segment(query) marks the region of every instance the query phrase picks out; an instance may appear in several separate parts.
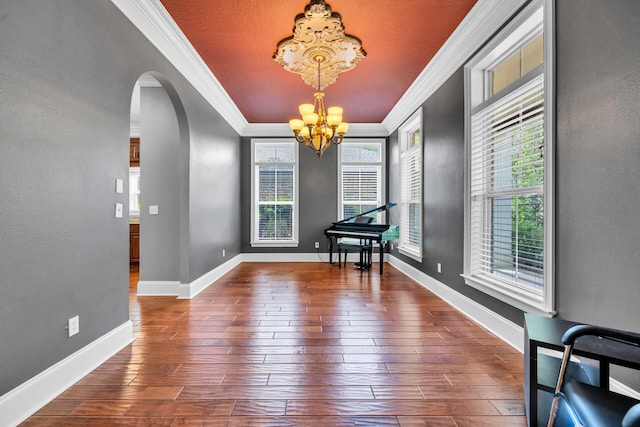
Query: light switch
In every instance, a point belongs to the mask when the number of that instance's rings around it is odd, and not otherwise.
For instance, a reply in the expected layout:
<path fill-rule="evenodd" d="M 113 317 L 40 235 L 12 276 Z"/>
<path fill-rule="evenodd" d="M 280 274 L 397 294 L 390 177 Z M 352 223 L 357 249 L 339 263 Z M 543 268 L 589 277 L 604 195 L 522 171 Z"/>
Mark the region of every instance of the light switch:
<path fill-rule="evenodd" d="M 116 179 L 116 193 L 123 193 L 123 179 Z"/>
<path fill-rule="evenodd" d="M 116 203 L 115 208 L 115 217 L 118 218 L 122 218 L 123 216 L 123 204 L 121 203 Z"/>
<path fill-rule="evenodd" d="M 152 215 L 158 215 L 158 206 L 156 205 L 150 205 L 149 208 L 149 214 Z"/>

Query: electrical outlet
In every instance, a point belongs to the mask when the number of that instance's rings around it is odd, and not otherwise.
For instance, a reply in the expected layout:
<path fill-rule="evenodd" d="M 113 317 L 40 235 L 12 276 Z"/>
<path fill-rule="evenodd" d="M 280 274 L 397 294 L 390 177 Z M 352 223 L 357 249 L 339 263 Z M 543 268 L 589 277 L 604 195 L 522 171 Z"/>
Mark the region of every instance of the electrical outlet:
<path fill-rule="evenodd" d="M 149 208 L 149 214 L 152 215 L 158 215 L 158 206 L 156 205 L 150 205 Z"/>
<path fill-rule="evenodd" d="M 224 249 L 222 249 L 222 256 L 225 257 L 226 255 L 226 250 Z"/>
<path fill-rule="evenodd" d="M 319 247 L 319 242 L 315 242 L 314 246 L 315 244 L 315 249 L 319 249 L 320 245 Z"/>
<path fill-rule="evenodd" d="M 116 203 L 115 206 L 115 217 L 118 218 L 122 218 L 123 216 L 123 204 L 121 203 Z"/>
<path fill-rule="evenodd" d="M 442 273 L 442 268 L 441 263 L 437 263 L 437 271 L 438 273 Z"/>
<path fill-rule="evenodd" d="M 75 316 L 75 317 L 69 319 L 68 322 L 68 336 L 70 337 L 78 333 L 79 333 L 79 316 Z"/>

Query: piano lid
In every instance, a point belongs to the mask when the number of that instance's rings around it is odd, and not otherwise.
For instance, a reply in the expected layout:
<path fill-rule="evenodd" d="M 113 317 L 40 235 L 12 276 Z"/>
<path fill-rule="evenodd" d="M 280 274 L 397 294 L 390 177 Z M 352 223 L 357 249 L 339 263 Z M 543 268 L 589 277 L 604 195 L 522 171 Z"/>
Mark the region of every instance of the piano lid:
<path fill-rule="evenodd" d="M 395 204 L 397 203 L 389 203 L 384 205 L 375 208 L 371 210 L 364 212 L 334 223 L 332 224 L 338 224 L 345 223 L 356 222 L 357 218 L 365 216 L 369 214 L 375 213 L 378 212 L 385 211 L 397 205 Z"/>

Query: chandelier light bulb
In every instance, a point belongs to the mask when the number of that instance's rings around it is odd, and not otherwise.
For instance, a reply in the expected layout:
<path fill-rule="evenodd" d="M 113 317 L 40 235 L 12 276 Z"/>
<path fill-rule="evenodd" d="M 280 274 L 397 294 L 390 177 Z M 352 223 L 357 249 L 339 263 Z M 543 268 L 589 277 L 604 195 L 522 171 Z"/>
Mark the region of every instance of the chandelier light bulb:
<path fill-rule="evenodd" d="M 303 116 L 307 114 L 310 114 L 314 112 L 314 105 L 312 104 L 301 104 L 299 107 L 299 111 L 301 116 Z"/>
<path fill-rule="evenodd" d="M 327 118 L 327 125 L 330 127 L 335 127 L 339 125 L 342 121 L 342 117 L 337 115 L 328 115 Z"/>
<path fill-rule="evenodd" d="M 304 125 L 304 121 L 299 119 L 293 119 L 289 121 L 289 124 L 292 131 L 299 131 L 303 129 Z"/>
<path fill-rule="evenodd" d="M 343 108 L 335 106 L 331 107 L 330 106 L 327 110 L 327 114 L 330 115 L 342 116 L 343 112 Z"/>
<path fill-rule="evenodd" d="M 349 124 L 347 122 L 343 122 L 337 127 L 336 132 L 336 133 L 340 135 L 344 135 L 347 132 L 349 128 Z"/>

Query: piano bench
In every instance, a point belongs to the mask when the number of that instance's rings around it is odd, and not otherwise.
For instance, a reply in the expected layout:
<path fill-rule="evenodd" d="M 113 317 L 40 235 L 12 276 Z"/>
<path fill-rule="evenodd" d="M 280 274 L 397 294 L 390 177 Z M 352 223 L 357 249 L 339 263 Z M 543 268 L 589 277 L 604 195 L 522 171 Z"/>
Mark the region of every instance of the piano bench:
<path fill-rule="evenodd" d="M 355 265 L 362 269 L 367 269 L 371 267 L 372 246 L 370 241 L 362 239 L 359 242 L 356 239 L 338 243 L 338 266 L 341 267 L 342 252 L 344 252 L 344 266 L 346 267 L 348 252 L 359 252 L 360 262 Z"/>

